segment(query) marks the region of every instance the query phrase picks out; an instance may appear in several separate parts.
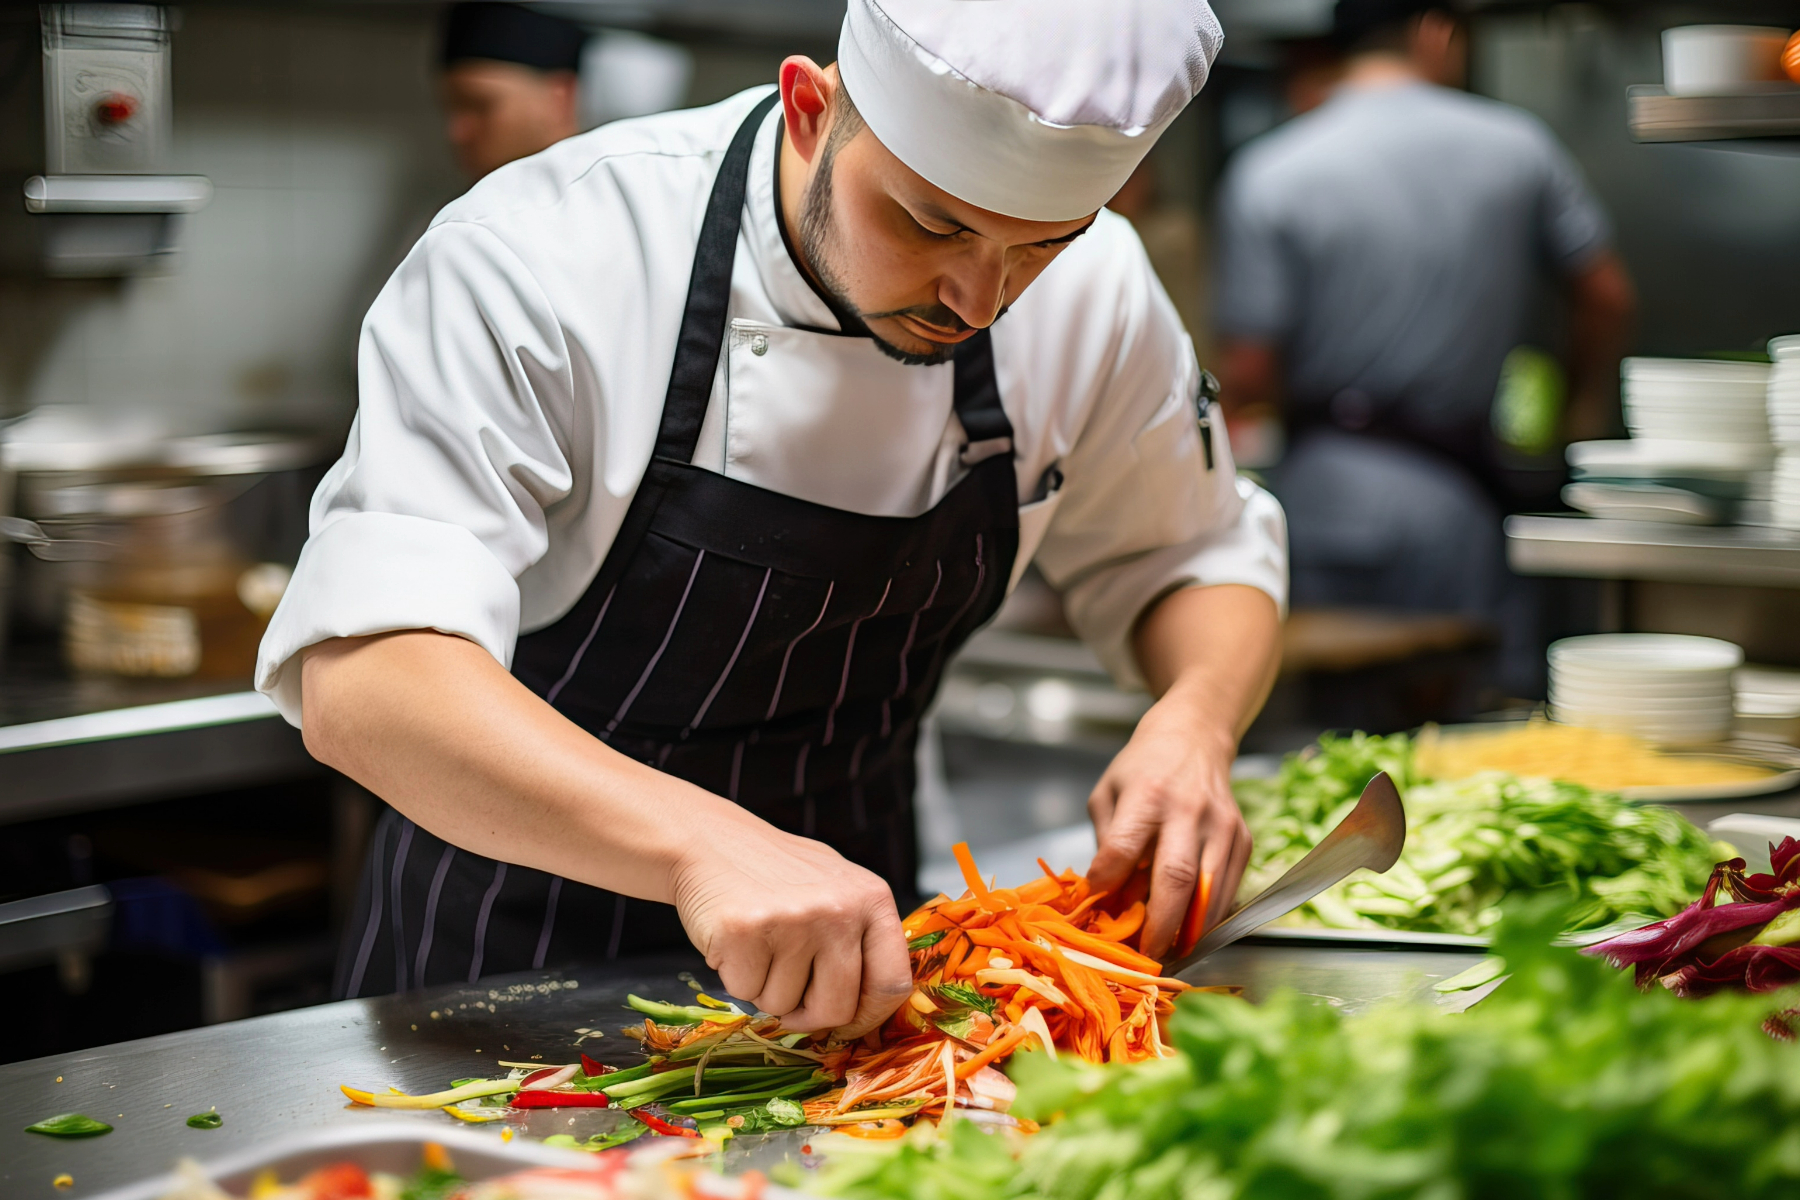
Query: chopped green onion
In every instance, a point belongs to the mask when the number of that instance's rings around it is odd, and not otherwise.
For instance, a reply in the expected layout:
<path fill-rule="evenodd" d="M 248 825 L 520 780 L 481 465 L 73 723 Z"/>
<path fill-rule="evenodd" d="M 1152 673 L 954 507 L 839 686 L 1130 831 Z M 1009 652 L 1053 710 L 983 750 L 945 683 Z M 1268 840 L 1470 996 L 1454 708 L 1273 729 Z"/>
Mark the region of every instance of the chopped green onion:
<path fill-rule="evenodd" d="M 24 1131 L 62 1138 L 77 1138 L 97 1136 L 112 1132 L 113 1126 L 79 1113 L 70 1113 L 50 1117 L 26 1127 Z"/>

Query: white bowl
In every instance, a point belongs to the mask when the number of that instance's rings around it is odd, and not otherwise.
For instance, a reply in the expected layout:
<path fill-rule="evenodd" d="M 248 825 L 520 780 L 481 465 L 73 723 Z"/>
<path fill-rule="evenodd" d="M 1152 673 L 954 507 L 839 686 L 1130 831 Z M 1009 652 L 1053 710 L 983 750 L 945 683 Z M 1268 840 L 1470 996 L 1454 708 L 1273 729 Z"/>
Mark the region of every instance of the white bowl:
<path fill-rule="evenodd" d="M 1790 32 L 1781 28 L 1737 25 L 1692 25 L 1662 31 L 1664 87 L 1672 95 L 1724 94 L 1743 90 L 1743 85 L 1786 81 L 1780 60 Z"/>
<path fill-rule="evenodd" d="M 1790 334 L 1776 337 L 1769 341 L 1767 348 L 1770 355 L 1775 361 L 1778 368 L 1784 363 L 1800 360 L 1800 334 Z"/>

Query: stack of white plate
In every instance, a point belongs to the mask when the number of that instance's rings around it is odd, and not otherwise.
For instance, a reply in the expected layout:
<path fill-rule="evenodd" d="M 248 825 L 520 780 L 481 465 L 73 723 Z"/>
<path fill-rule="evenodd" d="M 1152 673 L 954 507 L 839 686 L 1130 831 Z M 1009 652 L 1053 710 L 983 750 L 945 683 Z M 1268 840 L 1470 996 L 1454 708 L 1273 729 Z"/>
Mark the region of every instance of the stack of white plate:
<path fill-rule="evenodd" d="M 1629 358 L 1621 364 L 1622 393 L 1627 423 L 1634 437 L 1766 445 L 1770 439 L 1767 404 L 1770 370 L 1769 364 L 1737 361 Z"/>
<path fill-rule="evenodd" d="M 1779 740 L 1792 742 L 1800 732 L 1800 670 L 1763 666 L 1749 665 L 1736 670 L 1733 678 L 1736 727 L 1740 733 L 1774 737 Z"/>
<path fill-rule="evenodd" d="M 1742 649 L 1731 643 L 1711 638 L 1660 634 L 1610 634 L 1562 639 L 1549 648 L 1549 696 L 1552 718 L 1567 723 L 1628 733 L 1663 744 L 1692 744 L 1718 741 L 1730 733 L 1733 722 L 1733 672 L 1743 664 Z"/>
<path fill-rule="evenodd" d="M 1771 499 L 1771 525 L 1800 530 L 1800 334 L 1771 339 L 1768 349 L 1773 362 L 1767 383 L 1766 404 L 1772 434 L 1780 449 Z"/>

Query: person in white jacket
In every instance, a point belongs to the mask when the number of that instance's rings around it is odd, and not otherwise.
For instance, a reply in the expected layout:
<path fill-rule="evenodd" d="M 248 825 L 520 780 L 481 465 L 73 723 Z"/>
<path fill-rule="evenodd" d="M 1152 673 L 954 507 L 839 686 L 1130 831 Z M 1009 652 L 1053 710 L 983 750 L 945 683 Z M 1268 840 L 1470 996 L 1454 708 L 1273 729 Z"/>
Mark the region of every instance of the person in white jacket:
<path fill-rule="evenodd" d="M 694 943 L 734 994 L 802 1029 L 868 1030 L 911 990 L 898 906 L 911 903 L 917 864 L 912 812 L 915 733 L 949 656 L 994 610 L 1030 560 L 1061 590 L 1074 625 L 1117 676 L 1160 697 L 1092 795 L 1101 887 L 1151 865 L 1145 949 L 1165 952 L 1207 873 L 1215 918 L 1232 896 L 1250 845 L 1227 780 L 1237 741 L 1272 681 L 1285 580 L 1284 522 L 1273 498 L 1235 475 L 1223 437 L 1212 433 L 1190 344 L 1126 222 L 1100 209 L 1202 83 L 1221 36 L 1202 0 L 852 0 L 835 65 L 788 58 L 778 81 L 707 108 L 615 123 L 498 170 L 441 213 L 374 303 L 361 334 L 360 410 L 345 453 L 315 497 L 311 538 L 263 644 L 258 679 L 319 756 L 387 800 L 341 960 L 339 993 L 356 995 Z"/>

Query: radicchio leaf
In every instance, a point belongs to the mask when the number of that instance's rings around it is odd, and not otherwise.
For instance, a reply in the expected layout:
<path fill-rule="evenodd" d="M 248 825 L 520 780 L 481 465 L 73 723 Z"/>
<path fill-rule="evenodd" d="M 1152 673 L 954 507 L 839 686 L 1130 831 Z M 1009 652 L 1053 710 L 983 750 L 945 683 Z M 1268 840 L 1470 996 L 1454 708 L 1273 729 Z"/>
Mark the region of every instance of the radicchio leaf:
<path fill-rule="evenodd" d="M 1790 837 L 1771 849 L 1772 874 L 1745 874 L 1746 861 L 1735 858 L 1717 865 L 1700 900 L 1676 915 L 1584 949 L 1583 953 L 1603 957 L 1617 967 L 1633 966 L 1639 987 L 1659 982 L 1680 996 L 1701 996 L 1729 987 L 1755 992 L 1770 991 L 1800 980 L 1800 945 L 1748 944 L 1775 918 L 1800 906 L 1800 841 Z"/>

